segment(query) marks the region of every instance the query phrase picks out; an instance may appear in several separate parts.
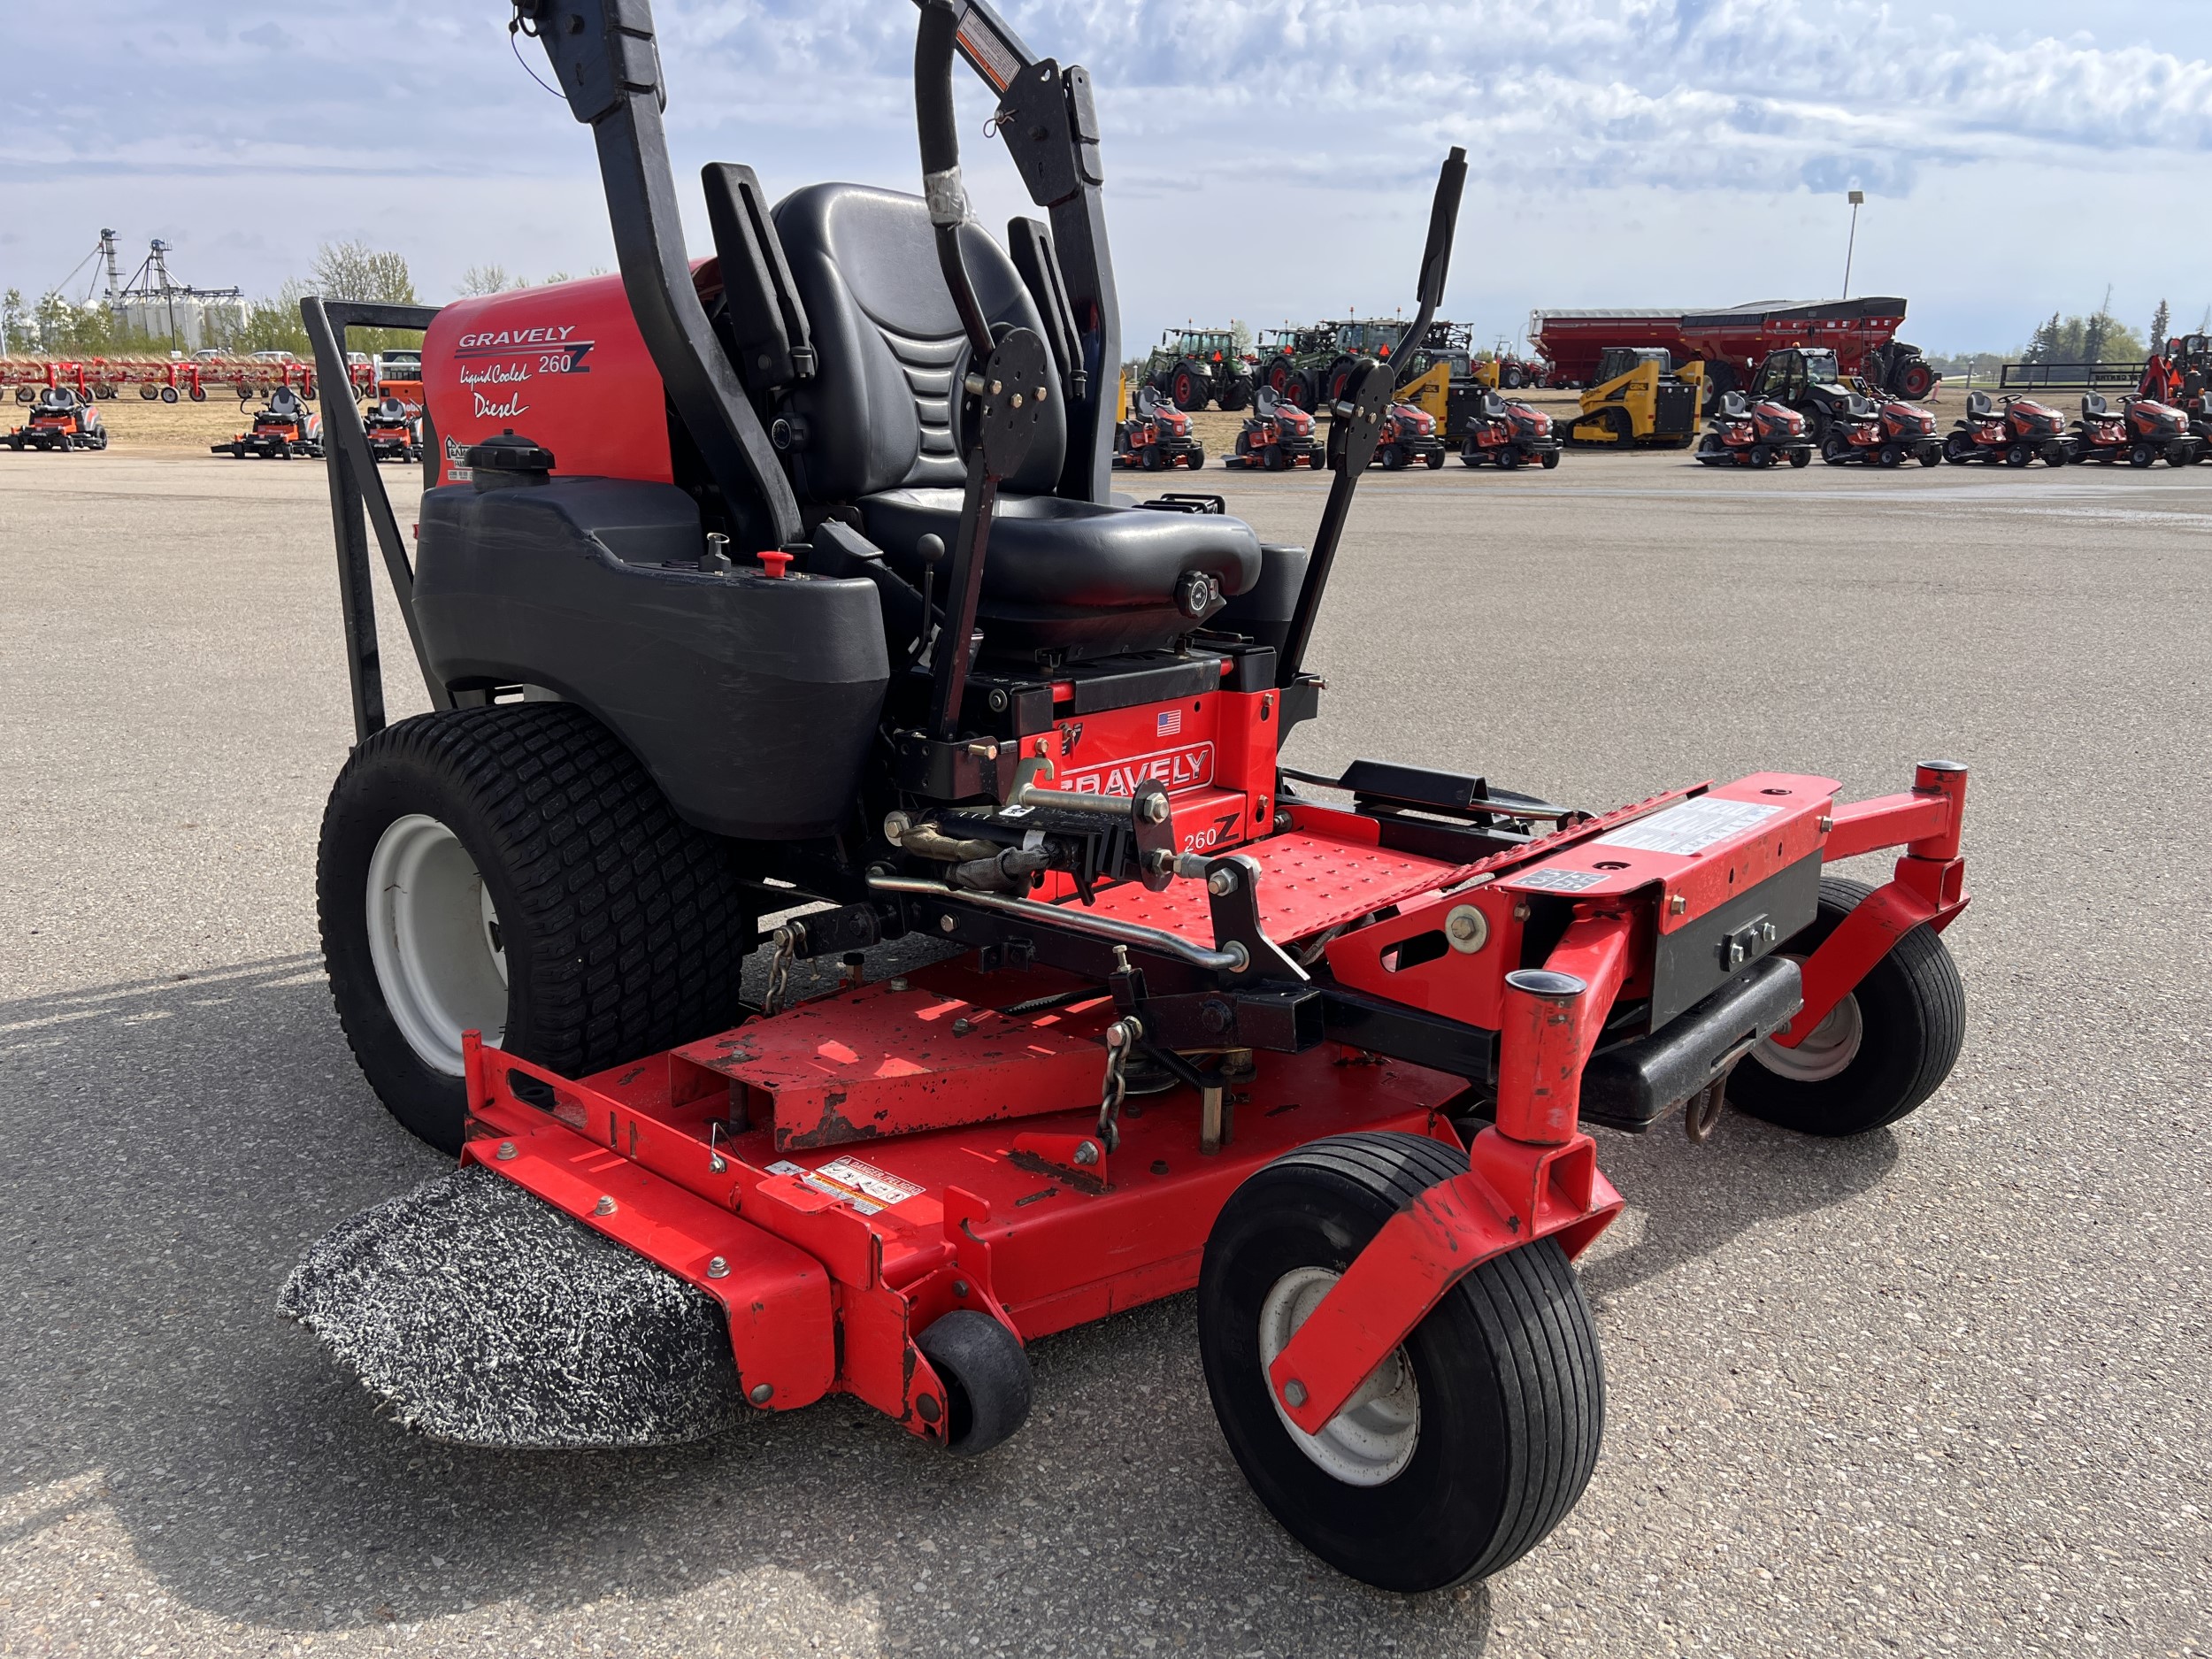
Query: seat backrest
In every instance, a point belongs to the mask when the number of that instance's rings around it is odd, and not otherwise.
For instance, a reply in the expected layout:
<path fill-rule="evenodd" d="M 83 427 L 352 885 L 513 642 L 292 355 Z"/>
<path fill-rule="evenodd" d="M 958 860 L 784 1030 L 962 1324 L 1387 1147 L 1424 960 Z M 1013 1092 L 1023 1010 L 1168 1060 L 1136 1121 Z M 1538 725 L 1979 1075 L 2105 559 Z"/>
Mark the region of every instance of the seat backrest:
<path fill-rule="evenodd" d="M 1993 403 L 1989 395 L 1984 392 L 1974 391 L 1969 393 L 1967 400 L 1967 411 L 1970 417 L 1985 418 L 1993 413 Z"/>
<path fill-rule="evenodd" d="M 958 487 L 965 477 L 953 424 L 958 418 L 957 380 L 966 373 L 971 349 L 940 267 L 926 204 L 919 196 L 833 182 L 803 188 L 780 202 L 772 216 L 818 355 L 815 374 L 790 392 L 791 408 L 807 421 L 807 440 L 794 454 L 794 484 L 803 500 L 843 502 L 903 487 Z M 979 304 L 994 326 L 1022 326 L 1049 338 L 1013 262 L 979 226 L 969 223 L 960 232 L 963 253 Z M 1057 396 L 1050 398 L 1025 464 L 1002 487 L 1010 493 L 1048 493 L 1059 477 L 1066 444 L 1065 418 Z"/>
<path fill-rule="evenodd" d="M 1141 384 L 1133 396 L 1133 407 L 1137 414 L 1148 417 L 1156 414 L 1162 407 L 1162 401 L 1156 389 L 1148 384 Z"/>
<path fill-rule="evenodd" d="M 1740 417 L 1747 413 L 1748 404 L 1744 394 L 1735 391 L 1729 391 L 1723 396 L 1723 409 L 1724 413 L 1732 417 Z"/>
<path fill-rule="evenodd" d="M 280 416 L 294 416 L 297 414 L 300 407 L 296 397 L 290 388 L 280 387 L 272 394 L 268 406 L 270 413 Z"/>
<path fill-rule="evenodd" d="M 2106 415 L 2108 408 L 2107 401 L 2101 395 L 2092 393 L 2084 395 L 2080 403 L 2085 419 Z"/>
<path fill-rule="evenodd" d="M 1253 407 L 1256 415 L 1263 419 L 1275 417 L 1279 408 L 1279 396 L 1271 386 L 1263 383 L 1255 388 L 1253 396 Z"/>

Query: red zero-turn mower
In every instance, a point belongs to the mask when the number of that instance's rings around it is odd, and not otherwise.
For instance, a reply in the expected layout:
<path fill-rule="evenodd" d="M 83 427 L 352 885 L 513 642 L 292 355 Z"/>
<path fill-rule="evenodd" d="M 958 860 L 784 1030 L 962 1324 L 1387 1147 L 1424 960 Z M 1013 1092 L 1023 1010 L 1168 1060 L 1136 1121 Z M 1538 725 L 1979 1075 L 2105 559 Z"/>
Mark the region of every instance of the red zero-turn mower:
<path fill-rule="evenodd" d="M 1314 416 L 1282 396 L 1271 387 L 1262 383 L 1253 393 L 1253 414 L 1243 422 L 1231 455 L 1225 457 L 1225 465 L 1279 471 L 1301 465 L 1317 470 L 1325 459 L 1325 449 L 1314 434 Z"/>
<path fill-rule="evenodd" d="M 2024 468 L 2039 457 L 2047 465 L 2066 465 L 2074 458 L 2075 442 L 2066 434 L 2064 417 L 2058 411 L 2034 400 L 2006 396 L 2001 403 L 1982 391 L 1969 392 L 1966 414 L 1945 438 L 1944 460 L 1960 465 L 1977 460 Z"/>
<path fill-rule="evenodd" d="M 280 387 L 273 392 L 265 407 L 254 413 L 250 430 L 237 434 L 232 441 L 211 445 L 211 453 L 238 458 L 289 459 L 296 454 L 316 458 L 324 455 L 322 424 L 291 387 Z M 246 399 L 241 396 L 241 411 L 244 410 Z"/>
<path fill-rule="evenodd" d="M 27 447 L 63 453 L 73 449 L 101 450 L 108 446 L 108 433 L 93 402 L 69 387 L 50 386 L 39 391 L 28 422 L 10 431 L 4 440 L 9 449 L 19 452 Z"/>
<path fill-rule="evenodd" d="M 1724 1102 L 1811 1135 L 1853 1135 L 1903 1117 L 1942 1083 L 1962 1041 L 1962 992 L 1939 933 L 1964 909 L 1961 766 L 1924 763 L 1904 793 L 1847 805 L 1829 778 L 1782 772 L 1671 788 L 1609 812 L 1575 810 L 1434 765 L 1363 761 L 1330 778 L 1284 767 L 1283 734 L 1317 714 L 1322 683 L 1303 666 L 1355 491 L 1392 415 L 1394 369 L 1364 358 L 1328 435 L 1329 495 L 1312 550 L 1263 541 L 1207 496 L 1128 507 L 1110 495 L 1118 308 L 1104 237 L 1097 118 L 1086 72 L 1036 57 L 984 5 L 926 0 L 915 59 L 925 196 L 817 184 L 769 206 L 748 168 L 705 169 L 715 257 L 687 258 L 662 136 L 660 68 L 644 0 L 521 0 L 576 116 L 593 125 L 623 273 L 422 308 L 304 301 L 323 373 L 342 372 L 348 328 L 426 328 L 425 386 L 440 449 L 411 564 L 350 400 L 334 403 L 333 493 L 357 741 L 328 799 L 317 872 L 328 972 L 347 1038 L 385 1105 L 462 1168 L 344 1225 L 312 1248 L 283 1297 L 409 1424 L 458 1440 L 553 1447 L 682 1439 L 843 1393 L 953 1454 L 979 1453 L 1018 1431 L 1031 1403 L 1027 1342 L 1193 1288 L 1204 1374 L 1226 1442 L 1264 1504 L 1317 1555 L 1370 1584 L 1415 1592 L 1495 1571 L 1540 1543 L 1578 1501 L 1599 1455 L 1604 1389 L 1594 1326 L 1571 1264 L 1621 1210 L 1587 1126 L 1644 1131 L 1678 1108 L 1701 1139 Z M 1050 221 L 1015 220 L 1010 256 L 968 215 L 949 82 L 956 51 L 997 91 L 996 129 Z M 385 724 L 364 512 L 398 594 L 435 710 Z M 1407 343 L 1421 340 L 1442 293 L 1466 162 L 1455 149 L 1439 183 Z M 1901 847 L 1879 888 L 1823 876 L 1832 862 Z M 741 1003 L 740 966 L 776 914 L 761 1002 Z M 915 966 L 868 983 L 865 950 L 896 939 Z M 471 396 L 494 371 L 518 412 L 480 413 Z"/>
<path fill-rule="evenodd" d="M 1204 464 L 1203 444 L 1193 435 L 1191 416 L 1148 385 L 1140 385 L 1132 397 L 1132 414 L 1119 425 L 1114 457 L 1115 466 L 1154 470 L 1181 465 L 1195 471 Z"/>
<path fill-rule="evenodd" d="M 2185 411 L 2147 397 L 2125 397 L 2119 411 L 2113 411 L 2101 394 L 2086 394 L 2081 399 L 2081 418 L 2073 427 L 2073 459 L 2077 462 L 2097 462 L 2108 465 L 2123 460 L 2138 468 L 2147 468 L 2162 457 L 2171 467 L 2193 465 L 2203 457 L 2205 442 L 2193 433 Z"/>
<path fill-rule="evenodd" d="M 422 457 L 416 413 L 396 397 L 386 396 L 372 406 L 363 418 L 365 437 L 376 461 L 415 462 Z"/>
<path fill-rule="evenodd" d="M 1782 403 L 1732 391 L 1723 395 L 1720 409 L 1714 412 L 1696 452 L 1696 459 L 1705 465 L 1747 465 L 1766 468 L 1785 458 L 1791 466 L 1802 467 L 1809 463 L 1814 447 L 1803 415 Z"/>
<path fill-rule="evenodd" d="M 1481 389 L 1467 412 L 1460 452 L 1464 465 L 1474 466 L 1486 462 L 1504 471 L 1532 464 L 1548 469 L 1557 467 L 1563 447 L 1554 433 L 1550 415 L 1523 400 L 1504 398 L 1494 391 Z"/>

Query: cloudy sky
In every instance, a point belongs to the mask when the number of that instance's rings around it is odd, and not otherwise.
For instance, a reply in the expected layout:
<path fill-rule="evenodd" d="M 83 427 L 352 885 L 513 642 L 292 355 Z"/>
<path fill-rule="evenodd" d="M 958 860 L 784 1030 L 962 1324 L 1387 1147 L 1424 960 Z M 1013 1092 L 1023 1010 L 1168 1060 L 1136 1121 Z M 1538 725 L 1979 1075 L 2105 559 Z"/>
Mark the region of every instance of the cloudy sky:
<path fill-rule="evenodd" d="M 1005 9 L 1035 50 L 1089 65 L 1100 88 L 1111 229 L 1132 344 L 1171 322 L 1238 316 L 1257 323 L 1408 307 L 1434 165 L 1451 142 L 1469 148 L 1472 167 L 1446 311 L 1489 337 L 1518 335 L 1532 305 L 1707 305 L 1840 291 L 1851 187 L 1865 188 L 1852 289 L 1909 296 L 1908 335 L 1930 350 L 2009 349 L 2052 310 L 2111 309 L 2140 328 L 2162 296 L 2187 326 L 2212 309 L 2212 6 L 2167 0 L 1954 0 L 1905 5 L 1842 0 L 1464 0 L 1392 4 L 1338 0 L 1014 0 Z M 111 225 L 133 263 L 158 235 L 185 280 L 265 291 L 304 271 L 319 240 L 359 237 L 406 254 L 426 299 L 449 297 L 465 267 L 493 261 L 529 275 L 612 265 L 588 134 L 523 72 L 493 0 L 381 0 L 372 5 L 82 0 L 0 9 L 0 59 L 11 65 L 12 117 L 0 130 L 0 287 L 53 288 Z M 826 176 L 915 188 L 910 80 L 913 14 L 903 0 L 659 0 L 672 143 L 687 191 L 704 160 L 749 161 L 774 192 Z M 979 135 L 989 106 L 977 88 L 963 104 L 972 191 L 992 224 L 1026 205 L 1002 151 Z"/>

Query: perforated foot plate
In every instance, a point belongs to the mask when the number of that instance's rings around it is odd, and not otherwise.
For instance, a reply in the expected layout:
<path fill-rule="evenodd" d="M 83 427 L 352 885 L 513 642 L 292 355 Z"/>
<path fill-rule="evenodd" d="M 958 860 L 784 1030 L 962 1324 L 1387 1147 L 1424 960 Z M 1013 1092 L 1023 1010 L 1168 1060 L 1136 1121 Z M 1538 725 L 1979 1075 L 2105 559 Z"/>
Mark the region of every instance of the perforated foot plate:
<path fill-rule="evenodd" d="M 725 1317 L 712 1300 L 634 1253 L 598 1236 L 495 1174 L 464 1168 L 352 1217 L 316 1243 L 283 1286 L 278 1310 L 316 1333 L 403 1425 L 444 1441 L 504 1448 L 634 1447 L 694 1440 L 733 1427 L 742 1410 Z"/>

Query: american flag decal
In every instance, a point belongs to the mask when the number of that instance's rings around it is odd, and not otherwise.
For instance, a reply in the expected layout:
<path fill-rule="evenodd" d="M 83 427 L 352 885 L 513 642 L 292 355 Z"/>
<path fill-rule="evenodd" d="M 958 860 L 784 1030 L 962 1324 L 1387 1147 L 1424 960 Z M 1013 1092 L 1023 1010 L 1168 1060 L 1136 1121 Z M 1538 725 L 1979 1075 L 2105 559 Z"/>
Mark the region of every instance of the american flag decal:
<path fill-rule="evenodd" d="M 1182 711 L 1178 708 L 1158 713 L 1156 717 L 1156 734 L 1164 736 L 1179 733 L 1182 723 Z"/>

